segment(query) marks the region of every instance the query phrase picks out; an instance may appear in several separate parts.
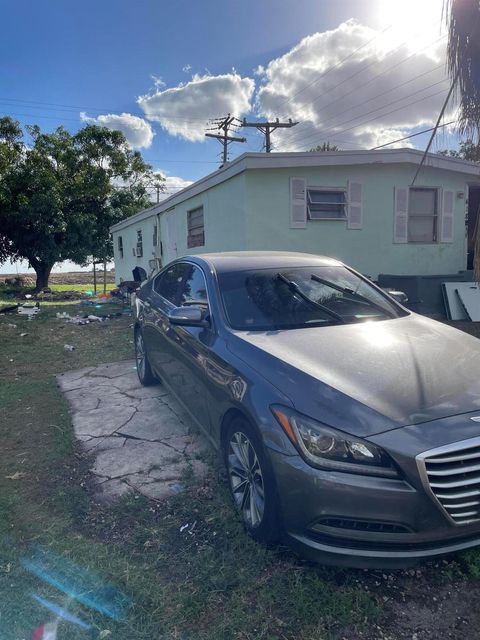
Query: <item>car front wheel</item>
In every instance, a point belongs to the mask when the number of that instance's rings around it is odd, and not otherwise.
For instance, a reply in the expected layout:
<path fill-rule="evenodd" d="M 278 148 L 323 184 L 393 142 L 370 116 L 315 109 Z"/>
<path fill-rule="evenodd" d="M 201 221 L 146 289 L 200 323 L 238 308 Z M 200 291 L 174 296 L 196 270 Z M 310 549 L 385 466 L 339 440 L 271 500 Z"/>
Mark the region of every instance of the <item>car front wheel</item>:
<path fill-rule="evenodd" d="M 230 488 L 234 502 L 250 535 L 258 541 L 269 543 L 277 541 L 280 537 L 279 514 L 274 477 L 259 435 L 245 420 L 238 418 L 230 424 L 224 439 L 224 454 Z"/>
<path fill-rule="evenodd" d="M 137 330 L 135 337 L 135 347 L 136 367 L 139 380 L 143 386 L 149 386 L 158 383 L 157 379 L 154 375 L 151 368 L 147 353 L 143 336 L 141 330 Z"/>

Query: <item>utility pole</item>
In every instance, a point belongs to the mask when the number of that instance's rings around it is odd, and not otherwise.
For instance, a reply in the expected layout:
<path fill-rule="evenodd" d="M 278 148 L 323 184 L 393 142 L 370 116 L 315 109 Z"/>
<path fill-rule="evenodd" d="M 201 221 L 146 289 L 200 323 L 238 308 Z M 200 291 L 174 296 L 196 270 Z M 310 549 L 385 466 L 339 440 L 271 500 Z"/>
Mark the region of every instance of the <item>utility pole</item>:
<path fill-rule="evenodd" d="M 290 128 L 298 124 L 298 122 L 293 122 L 290 118 L 288 122 L 280 122 L 278 118 L 273 122 L 247 122 L 244 117 L 241 127 L 252 127 L 257 129 L 263 133 L 265 137 L 265 148 L 267 153 L 271 153 L 271 133 L 279 128 Z"/>
<path fill-rule="evenodd" d="M 233 124 L 236 118 L 228 114 L 226 118 L 217 119 L 210 122 L 216 126 L 210 128 L 209 130 L 214 130 L 223 131 L 223 134 L 216 133 L 218 134 L 205 133 L 205 136 L 217 139 L 221 143 L 223 148 L 222 161 L 221 167 L 228 161 L 228 145 L 233 142 L 238 142 L 242 143 L 246 142 L 246 137 L 240 137 L 230 136 L 229 133 L 230 128 L 234 128 L 238 125 Z"/>

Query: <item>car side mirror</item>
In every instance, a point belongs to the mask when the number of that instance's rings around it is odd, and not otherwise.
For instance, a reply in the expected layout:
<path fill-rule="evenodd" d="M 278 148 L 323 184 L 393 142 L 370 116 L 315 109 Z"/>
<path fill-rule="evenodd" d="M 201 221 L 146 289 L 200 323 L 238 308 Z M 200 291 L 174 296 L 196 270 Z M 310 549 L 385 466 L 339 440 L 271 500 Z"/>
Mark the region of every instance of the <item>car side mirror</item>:
<path fill-rule="evenodd" d="M 168 318 L 171 324 L 180 326 L 205 327 L 210 325 L 206 317 L 206 310 L 200 307 L 194 306 L 182 306 L 174 308 L 168 315 Z"/>
<path fill-rule="evenodd" d="M 387 293 L 391 297 L 397 302 L 403 305 L 404 305 L 409 302 L 408 301 L 408 297 L 405 292 L 396 290 L 390 290 L 386 289 Z"/>

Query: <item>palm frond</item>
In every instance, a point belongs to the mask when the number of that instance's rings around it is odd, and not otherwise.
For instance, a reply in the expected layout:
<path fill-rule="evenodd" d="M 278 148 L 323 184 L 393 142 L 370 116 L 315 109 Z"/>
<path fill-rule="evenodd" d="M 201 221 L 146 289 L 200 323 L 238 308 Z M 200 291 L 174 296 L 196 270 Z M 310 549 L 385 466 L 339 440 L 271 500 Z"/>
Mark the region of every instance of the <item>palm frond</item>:
<path fill-rule="evenodd" d="M 480 140 L 480 0 L 444 0 L 444 13 L 448 26 L 449 32 L 447 54 L 447 64 L 450 77 L 455 81 L 460 108 L 459 115 L 459 130 L 475 140 Z"/>

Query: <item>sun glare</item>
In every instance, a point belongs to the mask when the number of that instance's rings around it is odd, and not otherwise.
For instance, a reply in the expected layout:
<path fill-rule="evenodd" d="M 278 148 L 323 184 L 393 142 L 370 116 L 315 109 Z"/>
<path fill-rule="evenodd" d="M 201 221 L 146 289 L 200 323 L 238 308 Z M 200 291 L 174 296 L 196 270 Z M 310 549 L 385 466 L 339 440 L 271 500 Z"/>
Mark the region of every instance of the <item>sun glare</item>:
<path fill-rule="evenodd" d="M 413 50 L 418 50 L 429 45 L 439 39 L 446 32 L 442 12 L 443 0 L 403 0 L 399 2 L 392 0 L 377 0 L 375 17 L 380 28 L 384 29 L 389 27 L 385 33 L 384 40 L 387 48 L 395 47 L 404 42 Z"/>

